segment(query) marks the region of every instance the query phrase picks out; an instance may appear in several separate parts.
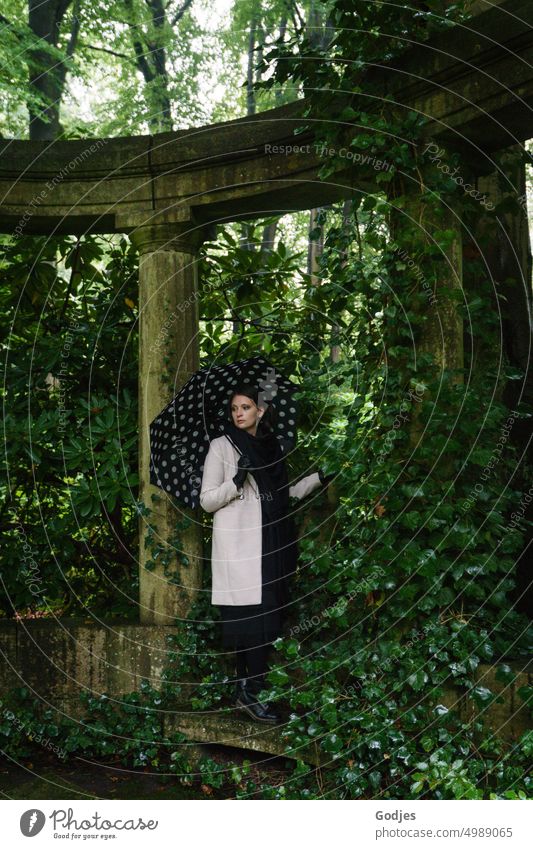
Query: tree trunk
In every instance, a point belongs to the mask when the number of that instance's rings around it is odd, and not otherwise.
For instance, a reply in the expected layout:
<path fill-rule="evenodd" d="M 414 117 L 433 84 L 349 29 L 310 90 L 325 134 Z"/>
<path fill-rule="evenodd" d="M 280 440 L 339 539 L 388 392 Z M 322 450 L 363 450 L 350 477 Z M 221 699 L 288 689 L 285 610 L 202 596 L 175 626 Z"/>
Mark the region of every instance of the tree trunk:
<path fill-rule="evenodd" d="M 136 18 L 132 0 L 123 0 L 128 19 L 136 66 L 143 76 L 146 86 L 145 96 L 149 106 L 150 113 L 147 120 L 150 132 L 154 134 L 173 130 L 171 100 L 168 89 L 169 80 L 166 65 L 167 59 L 165 37 L 165 29 L 168 22 L 173 27 L 191 4 L 186 1 L 172 21 L 167 22 L 163 0 L 146 0 L 151 12 L 153 32 L 151 39 L 145 36 Z"/>
<path fill-rule="evenodd" d="M 240 247 L 245 250 L 254 250 L 255 246 L 253 241 L 254 225 L 252 222 L 246 221 L 241 221 L 240 224 L 241 233 L 240 238 Z"/>
<path fill-rule="evenodd" d="M 317 217 L 320 208 L 310 209 L 309 222 L 309 234 L 319 226 L 321 231 L 317 239 L 308 238 L 307 274 L 311 277 L 311 285 L 317 285 L 321 282 L 318 273 L 319 269 L 318 258 L 323 252 L 324 238 L 323 226 L 317 224 Z"/>
<path fill-rule="evenodd" d="M 263 230 L 261 248 L 261 252 L 264 253 L 273 250 L 275 241 L 275 237 L 278 223 L 279 219 L 265 226 Z"/>
<path fill-rule="evenodd" d="M 288 17 L 287 15 L 283 15 L 280 22 L 279 29 L 279 37 L 282 42 L 284 41 L 287 29 Z M 276 104 L 281 105 L 283 97 L 281 87 L 277 87 L 275 91 L 275 96 Z"/>
<path fill-rule="evenodd" d="M 256 110 L 254 84 L 254 59 L 255 45 L 257 21 L 254 13 L 250 23 L 250 28 L 248 44 L 247 88 L 247 98 L 246 102 L 247 110 L 247 115 L 254 115 Z"/>
<path fill-rule="evenodd" d="M 29 132 L 30 140 L 51 140 L 57 138 L 62 130 L 60 122 L 60 104 L 64 88 L 67 69 L 65 63 L 54 61 L 46 50 L 36 48 L 31 52 L 30 85 L 44 97 L 49 105 L 37 111 L 29 106 Z M 60 28 L 72 0 L 28 0 L 28 23 L 35 36 L 47 45 L 58 48 Z M 79 2 L 75 2 L 74 13 L 67 53 L 69 57 L 73 55 L 76 46 L 79 30 Z"/>
<path fill-rule="evenodd" d="M 154 110 L 149 122 L 151 131 L 156 132 L 172 131 L 173 127 L 170 96 L 168 90 L 168 75 L 166 67 L 165 28 L 166 23 L 165 10 L 162 0 L 147 0 L 152 13 L 152 20 L 154 28 L 154 40 L 148 43 L 154 70 L 153 79 L 155 86 L 152 99 Z"/>

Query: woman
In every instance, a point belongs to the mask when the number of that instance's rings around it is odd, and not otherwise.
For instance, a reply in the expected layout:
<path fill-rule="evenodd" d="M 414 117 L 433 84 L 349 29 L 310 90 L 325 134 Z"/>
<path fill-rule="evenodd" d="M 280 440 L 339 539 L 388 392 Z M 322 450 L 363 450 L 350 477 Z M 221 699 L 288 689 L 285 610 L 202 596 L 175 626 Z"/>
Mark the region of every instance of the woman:
<path fill-rule="evenodd" d="M 237 676 L 236 705 L 257 720 L 270 723 L 280 722 L 271 705 L 258 701 L 257 695 L 264 686 L 270 643 L 282 634 L 283 609 L 288 600 L 288 578 L 296 570 L 297 545 L 294 521 L 288 514 L 289 497 L 303 498 L 321 486 L 327 486 L 333 475 L 325 477 L 317 471 L 289 487 L 286 465 L 282 448 L 274 433 L 274 408 L 259 406 L 259 389 L 244 383 L 235 389 L 228 403 L 225 434 L 212 440 L 204 465 L 200 502 L 203 509 L 214 514 L 212 545 L 212 604 L 220 606 L 222 625 L 222 646 L 235 650 Z"/>

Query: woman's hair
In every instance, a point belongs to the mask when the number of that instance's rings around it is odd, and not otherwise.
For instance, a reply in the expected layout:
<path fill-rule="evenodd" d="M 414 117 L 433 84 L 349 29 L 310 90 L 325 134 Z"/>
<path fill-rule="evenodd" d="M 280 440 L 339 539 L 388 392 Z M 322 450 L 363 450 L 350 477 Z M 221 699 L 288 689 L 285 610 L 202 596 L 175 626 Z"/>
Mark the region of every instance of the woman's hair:
<path fill-rule="evenodd" d="M 231 408 L 233 400 L 236 395 L 242 395 L 251 399 L 258 407 L 262 405 L 259 402 L 259 387 L 247 383 L 243 383 L 236 386 L 229 397 L 227 405 L 227 415 L 230 422 L 233 422 L 233 418 Z M 265 410 L 258 423 L 257 432 L 265 434 L 273 431 L 277 420 L 276 411 L 271 402 L 265 407 L 261 408 Z"/>

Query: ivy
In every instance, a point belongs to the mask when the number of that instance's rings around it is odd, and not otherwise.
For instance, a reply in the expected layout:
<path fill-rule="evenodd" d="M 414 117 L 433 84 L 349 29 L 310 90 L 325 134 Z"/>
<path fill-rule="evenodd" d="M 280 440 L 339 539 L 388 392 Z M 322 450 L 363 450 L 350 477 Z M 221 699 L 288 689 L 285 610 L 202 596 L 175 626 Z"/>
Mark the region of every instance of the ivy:
<path fill-rule="evenodd" d="M 322 222 L 325 227 L 320 286 L 309 286 L 303 299 L 313 311 L 313 320 L 305 323 L 312 340 L 324 339 L 331 324 L 338 327 L 344 362 L 333 365 L 322 355 L 312 357 L 312 381 L 305 381 L 305 354 L 301 355 L 303 431 L 325 386 L 339 390 L 331 411 L 309 443 L 310 453 L 328 470 L 338 470 L 334 544 L 310 525 L 300 543 L 300 568 L 288 635 L 276 642 L 279 659 L 268 676 L 267 698 L 287 704 L 292 712 L 284 733 L 291 752 L 310 744 L 317 745 L 330 764 L 319 788 L 301 764 L 290 782 L 272 791 L 272 798 L 307 798 L 306 794 L 396 798 L 486 798 L 499 793 L 526 793 L 531 789 L 523 769 L 528 737 L 513 762 L 483 723 L 484 711 L 498 696 L 475 677 L 479 666 L 527 650 L 526 620 L 513 610 L 516 561 L 528 532 L 525 519 L 510 526 L 510 517 L 527 481 L 527 468 L 516 474 L 518 451 L 511 438 L 494 454 L 510 412 L 493 388 L 514 370 L 509 362 L 499 375 L 466 362 L 464 370 L 442 366 L 422 344 L 431 309 L 455 309 L 467 316 L 476 339 L 492 340 L 498 323 L 482 284 L 466 307 L 463 292 L 442 282 L 447 253 L 456 237 L 442 210 L 457 203 L 464 221 L 476 216 L 476 201 L 463 196 L 449 174 L 463 165 L 459 154 L 447 154 L 447 169 L 439 169 L 424 146 L 425 121 L 414 114 L 386 116 L 359 96 L 364 65 L 399 55 L 413 39 L 423 41 L 464 17 L 463 4 L 434 3 L 426 14 L 389 4 L 334 2 L 327 5 L 334 28 L 323 54 L 303 40 L 276 45 L 263 61 L 276 67 L 264 87 L 299 81 L 310 104 L 308 115 L 338 114 L 342 122 L 312 121 L 315 147 L 338 151 L 345 142 L 345 124 L 350 124 L 350 148 L 389 160 L 395 168 L 379 176 L 374 194 L 356 196 L 341 218 L 334 206 Z M 451 686 L 462 688 L 481 713 L 470 725 L 463 722 L 456 708 L 441 703 Z M 418 220 L 401 214 L 418 206 L 425 221 L 433 222 L 430 239 L 418 226 Z M 318 176 L 325 181 L 345 159 L 329 156 Z M 335 54 L 352 57 L 349 64 L 331 61 Z M 230 246 L 236 270 L 241 260 Z M 527 415 L 519 409 L 515 421 Z M 269 344 L 276 351 L 275 333 Z"/>
<path fill-rule="evenodd" d="M 282 784 L 256 783 L 246 767 L 229 770 L 239 799 L 258 792 L 263 798 L 438 799 L 524 798 L 532 794 L 526 770 L 533 749 L 530 731 L 512 749 L 498 739 L 486 722 L 487 709 L 500 697 L 478 673 L 482 664 L 495 664 L 502 687 L 514 679 L 512 660 L 527 654 L 531 636 L 525 618 L 515 609 L 516 565 L 532 527 L 520 505 L 532 471 L 520 458 L 509 417 L 522 426 L 530 415 L 519 402 L 513 412 L 504 401 L 509 384 L 525 376 L 508 357 L 501 370 L 479 361 L 466 345 L 464 366 L 442 361 L 430 330 L 437 316 L 463 315 L 466 338 L 489 349 L 499 335 L 498 316 L 484 262 L 465 260 L 463 289 L 452 285 L 447 260 L 456 235 L 446 210 L 453 206 L 467 226 L 479 216 L 481 206 L 451 178 L 454 168 L 469 172 L 459 153 L 444 150 L 447 169 L 440 168 L 428 147 L 425 119 L 413 113 L 399 113 L 365 72 L 466 19 L 466 4 L 434 0 L 419 11 L 406 4 L 330 0 L 328 42 L 320 48 L 300 34 L 263 52 L 263 64 L 271 73 L 260 86 L 299 85 L 308 105 L 298 130 L 314 134 L 313 144 L 329 150 L 318 176 L 326 182 L 348 160 L 338 152 L 346 146 L 361 159 L 353 162 L 353 185 L 357 185 L 364 157 L 374 181 L 371 193 L 355 192 L 349 203 L 321 209 L 312 240 L 324 232 L 317 284 L 301 270 L 302 254 L 283 240 L 270 252 L 245 248 L 231 227 L 222 228 L 217 240 L 203 246 L 201 257 L 201 365 L 267 352 L 280 370 L 299 381 L 300 443 L 290 461 L 295 477 L 313 464 L 335 473 L 332 516 L 324 500 L 299 513 L 300 568 L 294 581 L 286 634 L 278 641 L 264 697 L 280 703 L 287 715 L 282 739 L 295 765 Z M 184 740 L 163 735 L 157 710 L 178 704 L 200 711 L 226 709 L 231 662 L 219 660 L 217 611 L 208 603 L 209 577 L 206 569 L 204 592 L 172 639 L 161 690 L 129 694 L 119 711 L 107 698 L 87 703 L 89 722 L 58 734 L 68 751 L 123 752 L 136 765 L 161 763 L 161 749 Z M 115 408 L 100 392 L 96 412 L 77 404 L 66 448 L 73 479 L 68 483 L 91 536 L 101 502 L 112 511 L 127 480 L 112 464 Z M 178 749 L 169 759 L 180 781 L 190 785 L 199 778 L 216 790 L 223 782 L 221 767 L 207 759 L 198 769 Z M 159 545 L 154 527 L 145 538 L 153 566 L 163 562 L 165 576 L 173 583 L 172 548 Z M 94 476 L 87 467 L 82 429 L 92 414 L 99 467 Z M 82 287 L 77 294 L 82 334 L 95 333 L 93 303 Z M 31 272 L 31 299 L 38 302 L 51 271 L 39 262 Z M 24 492 L 32 464 L 42 463 L 42 439 L 26 455 L 19 477 Z M 43 437 L 54 413 L 44 404 L 32 424 Z M 15 370 L 19 415 L 23 405 L 24 360 L 21 354 Z M 126 245 L 113 256 L 118 267 L 135 265 Z M 101 258 L 95 248 L 85 261 L 99 280 Z M 474 717 L 467 722 L 451 693 L 459 691 Z M 311 748 L 324 766 L 312 770 L 301 754 Z M 101 309 L 114 300 L 98 286 L 93 296 Z M 517 689 L 525 711 L 531 707 L 531 687 Z M 132 515 L 151 516 L 151 505 L 132 504 Z M 28 270 L 13 253 L 13 280 Z M 36 506 L 22 496 L 25 513 L 35 523 Z M 15 440 L 21 441 L 14 417 L 6 423 Z M 103 480 L 103 501 L 96 500 L 98 470 Z M 55 365 L 53 345 L 48 345 L 46 367 Z M 131 427 L 134 409 L 122 395 Z M 65 521 L 58 521 L 53 534 L 65 534 Z M 176 542 L 186 524 L 176 524 Z M 494 224 L 498 212 L 485 211 Z"/>

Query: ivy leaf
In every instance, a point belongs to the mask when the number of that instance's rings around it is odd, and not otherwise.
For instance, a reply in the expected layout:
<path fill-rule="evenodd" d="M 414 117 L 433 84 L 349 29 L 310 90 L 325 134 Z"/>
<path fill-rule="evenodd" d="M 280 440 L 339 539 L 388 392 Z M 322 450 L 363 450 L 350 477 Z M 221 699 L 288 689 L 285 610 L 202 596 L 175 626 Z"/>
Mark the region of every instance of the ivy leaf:
<path fill-rule="evenodd" d="M 491 690 L 485 687 L 481 686 L 476 686 L 471 692 L 471 696 L 473 700 L 480 704 L 487 704 L 493 698 L 493 694 Z"/>
<path fill-rule="evenodd" d="M 428 680 L 428 675 L 424 670 L 420 669 L 415 673 L 409 676 L 407 680 L 412 687 L 415 691 L 420 691 L 424 686 Z"/>
<path fill-rule="evenodd" d="M 512 669 L 508 664 L 500 664 L 497 668 L 495 677 L 497 681 L 508 684 L 515 680 L 516 675 Z"/>

